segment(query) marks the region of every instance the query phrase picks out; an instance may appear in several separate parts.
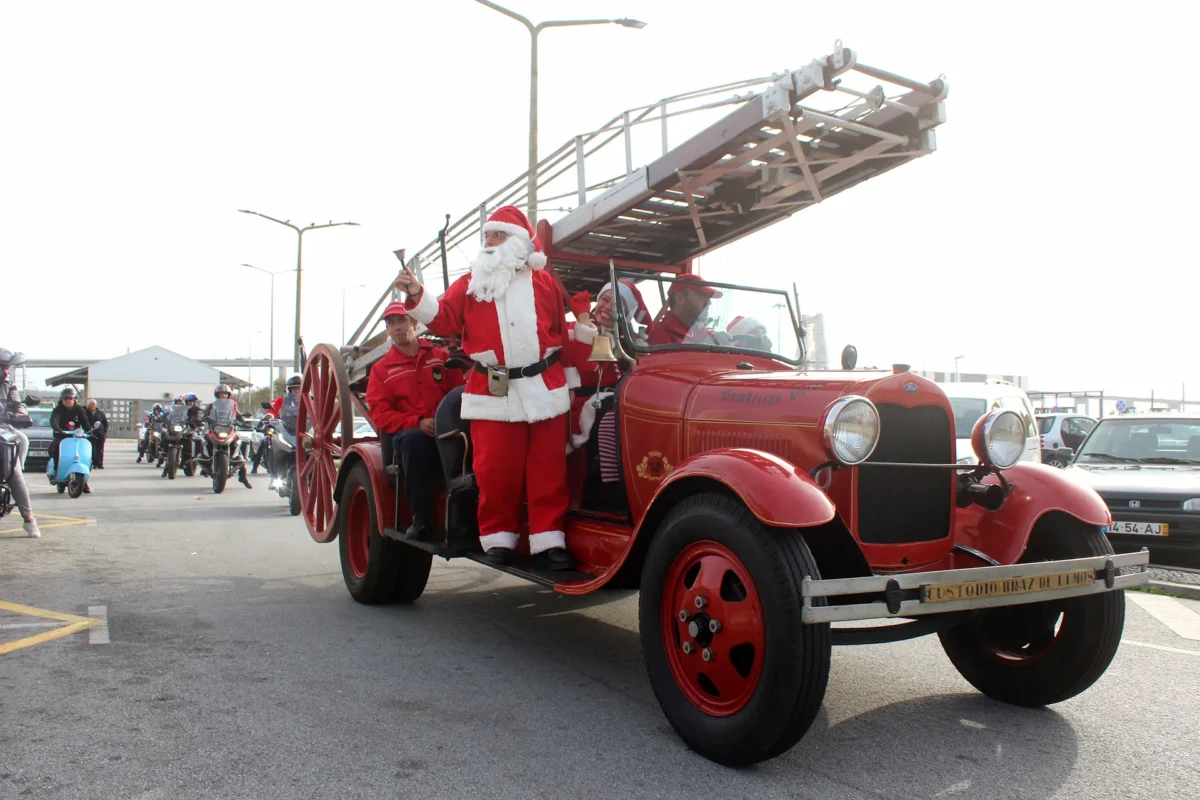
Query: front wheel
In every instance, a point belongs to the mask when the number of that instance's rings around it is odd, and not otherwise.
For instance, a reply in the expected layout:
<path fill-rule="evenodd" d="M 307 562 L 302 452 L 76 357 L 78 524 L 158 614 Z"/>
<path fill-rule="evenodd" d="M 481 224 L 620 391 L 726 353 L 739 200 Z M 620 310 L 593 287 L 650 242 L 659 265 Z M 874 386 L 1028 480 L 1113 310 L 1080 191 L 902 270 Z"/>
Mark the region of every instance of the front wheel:
<path fill-rule="evenodd" d="M 1043 463 L 1048 466 L 1058 469 L 1066 469 L 1069 465 L 1067 461 L 1056 456 L 1050 458 Z"/>
<path fill-rule="evenodd" d="M 70 474 L 67 485 L 67 490 L 69 497 L 73 499 L 81 496 L 83 492 L 86 482 L 86 478 L 79 472 Z"/>
<path fill-rule="evenodd" d="M 179 465 L 179 451 L 177 447 L 170 447 L 168 451 L 167 460 L 167 471 L 169 480 L 175 480 Z"/>
<path fill-rule="evenodd" d="M 376 514 L 375 498 L 367 466 L 359 463 L 354 465 L 344 485 L 338 507 L 339 521 L 339 549 L 344 580 L 352 597 L 362 604 L 377 604 L 394 602 L 407 603 L 415 600 L 423 593 L 431 568 L 432 554 L 383 537 Z"/>
<path fill-rule="evenodd" d="M 219 494 L 224 491 L 228 477 L 229 471 L 229 455 L 225 450 L 215 451 L 213 458 L 212 478 L 213 490 L 215 494 Z"/>
<path fill-rule="evenodd" d="M 788 750 L 805 734 L 819 710 L 827 686 L 831 652 L 829 625 L 802 623 L 802 581 L 807 575 L 819 580 L 817 566 L 802 538 L 795 531 L 768 529 L 736 500 L 714 493 L 688 498 L 671 511 L 652 540 L 643 571 L 639 604 L 640 631 L 645 664 L 653 690 L 669 722 L 689 747 L 709 759 L 728 765 L 744 765 L 772 758 Z"/>
<path fill-rule="evenodd" d="M 1124 625 L 1125 601 L 1122 591 L 1110 592 L 985 611 L 972 622 L 938 634 L 945 652 L 963 677 L 984 694 L 1001 701 L 1022 706 L 1036 707 L 1061 702 L 1086 690 L 1105 672 L 1119 645 Z M 1101 530 L 1062 515 L 1050 515 L 1037 523 L 1022 563 L 1108 555 L 1114 552 Z"/>
<path fill-rule="evenodd" d="M 66 490 L 66 485 L 60 483 L 56 485 L 56 489 L 59 494 L 63 494 Z"/>
<path fill-rule="evenodd" d="M 289 511 L 292 516 L 299 516 L 302 510 L 298 488 L 296 488 L 294 467 L 287 472 Z"/>

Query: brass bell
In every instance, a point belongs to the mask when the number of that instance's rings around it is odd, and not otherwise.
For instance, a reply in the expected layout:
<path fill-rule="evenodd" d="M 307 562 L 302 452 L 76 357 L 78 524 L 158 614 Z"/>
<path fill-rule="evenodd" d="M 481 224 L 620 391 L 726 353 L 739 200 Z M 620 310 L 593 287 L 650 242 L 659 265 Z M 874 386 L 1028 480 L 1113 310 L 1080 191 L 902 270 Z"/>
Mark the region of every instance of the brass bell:
<path fill-rule="evenodd" d="M 588 360 L 590 362 L 599 362 L 616 363 L 618 360 L 613 352 L 611 339 L 607 333 L 602 332 L 594 338 Z"/>

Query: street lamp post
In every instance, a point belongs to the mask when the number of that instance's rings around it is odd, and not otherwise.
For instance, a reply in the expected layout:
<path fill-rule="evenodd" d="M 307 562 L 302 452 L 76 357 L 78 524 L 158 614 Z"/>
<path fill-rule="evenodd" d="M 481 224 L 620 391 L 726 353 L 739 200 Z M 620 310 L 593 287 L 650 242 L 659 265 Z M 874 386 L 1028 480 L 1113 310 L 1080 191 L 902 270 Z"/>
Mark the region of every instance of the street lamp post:
<path fill-rule="evenodd" d="M 345 329 L 345 309 L 346 293 L 349 288 L 365 288 L 366 284 L 357 284 L 355 285 L 344 286 L 342 290 L 342 343 L 346 344 Z"/>
<path fill-rule="evenodd" d="M 300 347 L 299 343 L 301 322 L 302 257 L 302 250 L 303 234 L 310 230 L 348 225 L 349 226 L 358 226 L 357 222 L 346 222 L 318 224 L 312 223 L 302 228 L 293 224 L 288 220 L 282 220 L 251 210 L 239 209 L 240 213 L 256 215 L 285 226 L 295 231 L 298 235 L 296 271 L 297 272 L 296 287 L 295 327 L 293 340 L 294 356 L 294 371 L 299 372 L 301 368 L 300 361 Z"/>
<path fill-rule="evenodd" d="M 274 343 L 273 339 L 275 326 L 274 325 L 274 279 L 275 275 L 293 271 L 293 268 L 273 272 L 248 264 L 243 263 L 241 266 L 250 268 L 266 274 L 270 276 L 270 311 L 269 358 L 270 363 L 269 384 L 269 390 L 273 392 L 275 377 Z"/>
<path fill-rule="evenodd" d="M 538 98 L 538 35 L 544 28 L 612 24 L 635 29 L 645 28 L 646 22 L 628 18 L 614 19 L 559 20 L 545 21 L 535 25 L 525 17 L 489 0 L 475 0 L 480 3 L 523 24 L 529 32 L 531 37 L 528 171 L 527 180 L 527 215 L 531 224 L 537 224 L 537 185 L 536 168 L 538 160 L 537 154 Z"/>
<path fill-rule="evenodd" d="M 955 383 L 959 382 L 960 377 L 959 370 L 959 361 L 965 357 L 964 355 L 959 355 L 954 357 L 955 373 L 955 377 L 954 381 Z"/>

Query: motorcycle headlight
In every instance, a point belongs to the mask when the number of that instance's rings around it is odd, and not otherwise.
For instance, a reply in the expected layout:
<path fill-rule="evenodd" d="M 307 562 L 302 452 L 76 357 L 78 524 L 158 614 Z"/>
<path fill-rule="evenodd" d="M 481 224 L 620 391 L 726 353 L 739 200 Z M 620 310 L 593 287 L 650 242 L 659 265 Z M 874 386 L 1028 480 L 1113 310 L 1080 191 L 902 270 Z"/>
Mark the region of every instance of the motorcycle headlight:
<path fill-rule="evenodd" d="M 1200 511 L 1200 498 L 1187 499 L 1183 504 L 1183 511 Z"/>
<path fill-rule="evenodd" d="M 878 412 L 874 405 L 864 397 L 849 395 L 836 400 L 826 411 L 822 424 L 824 446 L 830 457 L 843 464 L 852 466 L 863 462 L 871 455 L 878 441 L 880 430 L 880 424 Z"/>
<path fill-rule="evenodd" d="M 225 432 L 218 432 L 217 434 L 218 438 L 224 439 L 228 437 L 228 434 Z"/>
<path fill-rule="evenodd" d="M 182 426 L 180 425 L 172 425 L 170 429 L 174 432 L 181 432 L 182 430 Z"/>
<path fill-rule="evenodd" d="M 973 429 L 971 440 L 973 450 L 982 463 L 1003 469 L 1015 465 L 1019 460 L 1025 448 L 1026 436 L 1026 426 L 1021 416 L 1012 410 L 996 409 L 978 420 Z"/>

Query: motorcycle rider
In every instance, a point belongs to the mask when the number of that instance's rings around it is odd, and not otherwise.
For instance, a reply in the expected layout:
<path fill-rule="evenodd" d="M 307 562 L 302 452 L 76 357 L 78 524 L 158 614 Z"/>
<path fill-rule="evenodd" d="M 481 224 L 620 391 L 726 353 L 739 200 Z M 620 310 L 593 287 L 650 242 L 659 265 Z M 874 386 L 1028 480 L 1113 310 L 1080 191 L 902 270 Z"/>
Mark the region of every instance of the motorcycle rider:
<path fill-rule="evenodd" d="M 214 391 L 214 402 L 207 405 L 203 412 L 202 418 L 207 419 L 211 413 L 216 401 L 225 399 L 230 401 L 233 405 L 235 417 L 239 421 L 243 421 L 244 417 L 237 408 L 237 402 L 233 397 L 231 388 L 227 385 L 222 383 L 217 385 Z M 248 479 L 244 457 L 238 472 L 238 480 L 248 488 L 253 488 Z M 212 443 L 205 437 L 205 456 L 211 460 L 213 454 Z"/>
<path fill-rule="evenodd" d="M 53 438 L 50 448 L 50 457 L 57 471 L 59 451 L 62 440 L 74 434 L 78 430 L 88 430 L 87 418 L 83 408 L 77 403 L 77 394 L 74 388 L 68 386 L 60 392 L 60 399 L 51 414 L 50 423 L 53 433 Z M 91 493 L 90 484 L 85 484 L 83 493 Z"/>
<path fill-rule="evenodd" d="M 268 439 L 271 434 L 270 428 L 272 423 L 276 417 L 274 413 L 267 411 L 256 426 L 255 431 L 263 436 L 254 452 L 251 474 L 257 474 L 260 463 L 262 462 L 269 449 Z M 270 464 L 268 463 L 265 468 L 270 471 Z"/>
<path fill-rule="evenodd" d="M 41 536 L 36 520 L 33 516 L 29 491 L 23 475 L 23 464 L 28 445 L 28 440 L 25 434 L 13 427 L 19 440 L 17 461 L 8 481 L 9 489 L 23 520 L 23 530 L 29 538 L 37 538 Z M 10 377 L 12 368 L 23 364 L 26 360 L 23 354 L 0 348 L 0 410 L 12 417 L 23 417 L 28 419 L 28 414 L 22 402 L 16 385 Z"/>
<path fill-rule="evenodd" d="M 137 463 L 141 463 L 148 448 L 153 422 L 165 420 L 166 412 L 160 403 L 155 403 L 151 411 L 143 418 L 143 435 L 138 447 L 138 454 Z M 174 401 L 178 404 L 182 404 L 182 397 L 177 395 Z"/>
<path fill-rule="evenodd" d="M 285 404 L 292 408 L 298 405 L 302 383 L 302 375 L 294 374 L 287 379 L 285 386 L 285 394 L 272 401 L 272 411 L 280 421 L 287 432 L 293 436 L 297 433 L 293 428 L 295 420 L 295 414 L 286 415 L 282 412 Z M 276 462 L 275 448 L 271 448 L 269 470 L 274 479 L 279 479 L 279 474 Z"/>

